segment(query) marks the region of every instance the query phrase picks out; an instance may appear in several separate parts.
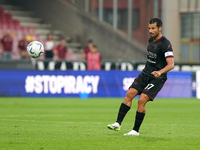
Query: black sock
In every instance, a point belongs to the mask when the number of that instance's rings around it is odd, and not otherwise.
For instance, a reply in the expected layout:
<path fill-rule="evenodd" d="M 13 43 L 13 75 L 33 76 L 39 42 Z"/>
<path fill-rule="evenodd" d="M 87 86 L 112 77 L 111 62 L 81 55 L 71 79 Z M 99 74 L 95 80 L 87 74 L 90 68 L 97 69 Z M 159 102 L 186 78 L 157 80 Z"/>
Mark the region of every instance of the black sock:
<path fill-rule="evenodd" d="M 126 114 L 130 109 L 130 107 L 123 103 L 122 103 L 119 110 L 117 119 L 116 123 L 117 122 L 121 125 L 122 122 Z"/>
<path fill-rule="evenodd" d="M 139 132 L 139 129 L 141 125 L 145 115 L 144 113 L 136 112 L 135 122 L 133 130 L 134 130 L 138 132 Z"/>

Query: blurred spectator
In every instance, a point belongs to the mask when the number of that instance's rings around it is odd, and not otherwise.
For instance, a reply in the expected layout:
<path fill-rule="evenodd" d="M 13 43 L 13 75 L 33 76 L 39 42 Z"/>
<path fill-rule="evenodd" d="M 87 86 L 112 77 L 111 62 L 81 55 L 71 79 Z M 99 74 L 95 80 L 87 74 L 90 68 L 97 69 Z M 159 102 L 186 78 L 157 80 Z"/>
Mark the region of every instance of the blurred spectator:
<path fill-rule="evenodd" d="M 53 55 L 54 55 L 53 51 L 55 48 L 55 43 L 53 39 L 52 38 L 52 34 L 48 34 L 47 36 L 47 40 L 45 42 L 45 46 L 44 44 L 45 48 L 45 58 L 48 59 L 53 59 Z"/>
<path fill-rule="evenodd" d="M 29 43 L 36 40 L 35 36 L 33 35 L 33 31 L 34 30 L 30 29 L 28 35 L 26 37 L 26 41 Z"/>
<path fill-rule="evenodd" d="M 87 47 L 85 47 L 83 53 L 82 54 L 82 58 L 85 59 L 88 53 L 89 51 L 90 53 L 90 51 L 93 47 L 93 41 L 92 40 L 88 40 Z"/>
<path fill-rule="evenodd" d="M 6 31 L 1 40 L 1 48 L 3 53 L 2 58 L 2 60 L 6 61 L 10 61 L 12 58 L 12 49 L 13 45 L 12 47 L 13 43 L 13 39 L 11 35 L 9 30 L 6 30 Z"/>
<path fill-rule="evenodd" d="M 88 52 L 87 57 L 87 69 L 90 70 L 101 70 L 101 56 L 97 49 L 97 46 L 94 45 L 90 52 Z"/>
<path fill-rule="evenodd" d="M 60 45 L 58 45 L 55 51 L 55 56 L 56 54 L 57 59 L 65 59 L 65 58 L 67 55 L 68 50 L 66 45 L 66 41 L 63 37 L 60 41 Z"/>
<path fill-rule="evenodd" d="M 27 55 L 26 48 L 28 44 L 28 42 L 26 40 L 26 35 L 23 35 L 22 39 L 20 40 L 18 44 L 18 48 L 21 58 L 22 59 L 26 59 L 30 57 Z"/>

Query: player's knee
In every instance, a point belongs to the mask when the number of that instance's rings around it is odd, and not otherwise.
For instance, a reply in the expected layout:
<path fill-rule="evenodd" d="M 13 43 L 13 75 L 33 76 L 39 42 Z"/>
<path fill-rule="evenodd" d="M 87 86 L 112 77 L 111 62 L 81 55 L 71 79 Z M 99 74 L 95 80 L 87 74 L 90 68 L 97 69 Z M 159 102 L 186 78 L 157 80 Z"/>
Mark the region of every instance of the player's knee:
<path fill-rule="evenodd" d="M 127 103 L 131 101 L 132 101 L 132 97 L 131 93 L 128 93 L 128 91 L 124 99 L 124 102 Z"/>
<path fill-rule="evenodd" d="M 144 101 L 138 100 L 138 108 L 139 112 L 143 111 L 144 107 L 145 107 L 145 103 L 143 102 Z"/>
<path fill-rule="evenodd" d="M 139 101 L 138 102 L 138 106 L 137 111 L 141 113 L 146 113 L 145 102 L 141 100 Z"/>
<path fill-rule="evenodd" d="M 131 105 L 132 100 L 137 94 L 137 90 L 133 89 L 129 89 L 128 92 L 127 92 L 123 102 L 124 103 L 128 105 Z"/>
<path fill-rule="evenodd" d="M 130 97 L 133 97 L 131 92 L 128 91 L 126 94 L 125 98 L 130 99 L 132 98 Z"/>
<path fill-rule="evenodd" d="M 139 97 L 138 103 L 138 107 L 144 107 L 145 105 L 150 99 L 148 96 L 149 95 L 144 94 L 140 94 L 142 95 Z"/>
<path fill-rule="evenodd" d="M 132 88 L 130 88 L 127 93 L 126 96 L 126 97 L 131 99 L 135 97 L 138 93 L 138 91 Z"/>
<path fill-rule="evenodd" d="M 146 108 L 144 107 L 138 107 L 137 112 L 144 113 L 145 115 L 146 111 Z"/>

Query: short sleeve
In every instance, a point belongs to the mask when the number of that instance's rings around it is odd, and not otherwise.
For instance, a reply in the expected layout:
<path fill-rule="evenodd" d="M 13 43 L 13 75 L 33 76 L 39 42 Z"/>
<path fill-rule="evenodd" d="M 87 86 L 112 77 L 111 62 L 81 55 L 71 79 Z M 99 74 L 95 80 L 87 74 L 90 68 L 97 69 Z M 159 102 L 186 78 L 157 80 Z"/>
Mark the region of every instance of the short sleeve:
<path fill-rule="evenodd" d="M 173 51 L 172 46 L 169 40 L 165 39 L 164 39 L 162 43 L 162 51 L 164 54 L 166 59 L 168 57 L 173 57 Z"/>

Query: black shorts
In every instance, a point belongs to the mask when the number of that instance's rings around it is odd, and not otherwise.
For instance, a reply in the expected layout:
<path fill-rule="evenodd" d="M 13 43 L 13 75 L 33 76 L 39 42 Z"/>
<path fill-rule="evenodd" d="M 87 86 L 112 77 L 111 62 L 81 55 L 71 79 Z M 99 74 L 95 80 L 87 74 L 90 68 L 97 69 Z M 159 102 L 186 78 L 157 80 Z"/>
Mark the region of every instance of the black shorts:
<path fill-rule="evenodd" d="M 132 84 L 129 88 L 134 88 L 139 92 L 139 96 L 142 92 L 143 93 L 149 96 L 150 100 L 152 100 L 153 102 L 153 100 L 157 94 L 162 88 L 166 80 L 167 79 L 159 78 L 151 77 L 145 74 L 141 73 L 137 78 L 135 78 L 134 82 Z"/>

